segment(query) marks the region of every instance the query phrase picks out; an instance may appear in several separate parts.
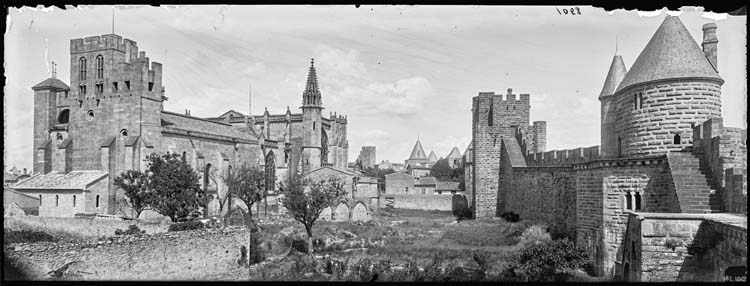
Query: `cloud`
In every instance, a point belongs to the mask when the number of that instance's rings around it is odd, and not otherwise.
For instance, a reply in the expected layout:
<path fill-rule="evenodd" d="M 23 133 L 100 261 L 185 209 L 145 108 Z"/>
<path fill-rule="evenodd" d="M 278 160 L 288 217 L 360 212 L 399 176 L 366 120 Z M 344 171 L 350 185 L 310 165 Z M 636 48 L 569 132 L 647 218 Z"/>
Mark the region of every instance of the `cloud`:
<path fill-rule="evenodd" d="M 344 109 L 353 114 L 368 116 L 397 116 L 403 118 L 413 117 L 422 109 L 426 100 L 436 94 L 429 80 L 421 76 L 415 76 L 398 79 L 392 82 L 375 81 L 376 73 L 368 70 L 366 66 L 359 58 L 360 52 L 353 49 L 345 50 L 322 44 L 317 49 L 318 60 L 316 64 L 322 93 L 324 93 L 324 101 L 334 109 Z"/>

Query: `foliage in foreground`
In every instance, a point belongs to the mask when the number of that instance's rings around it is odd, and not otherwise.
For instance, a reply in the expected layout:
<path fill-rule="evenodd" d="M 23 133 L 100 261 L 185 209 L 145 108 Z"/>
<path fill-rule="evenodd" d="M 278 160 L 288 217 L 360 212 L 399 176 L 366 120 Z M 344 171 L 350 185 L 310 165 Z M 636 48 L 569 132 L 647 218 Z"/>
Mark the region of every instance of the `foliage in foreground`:
<path fill-rule="evenodd" d="M 584 267 L 589 261 L 588 254 L 583 250 L 575 246 L 573 242 L 565 238 L 564 239 L 554 240 L 536 244 L 529 244 L 520 251 L 516 262 L 511 268 L 514 273 L 533 281 L 550 281 L 554 279 L 556 274 L 571 269 L 578 269 Z"/>
<path fill-rule="evenodd" d="M 48 241 L 52 242 L 57 241 L 53 236 L 45 232 L 40 231 L 24 230 L 14 230 L 4 229 L 4 243 L 28 243 L 35 242 Z"/>
<path fill-rule="evenodd" d="M 136 225 L 130 225 L 127 230 L 116 229 L 115 231 L 115 235 L 129 235 L 144 234 L 147 232 L 144 230 L 140 230 L 140 228 Z"/>
<path fill-rule="evenodd" d="M 208 201 L 205 190 L 201 189 L 198 183 L 198 175 L 186 161 L 178 155 L 169 153 L 162 155 L 152 153 L 145 160 L 148 164 L 147 170 L 143 172 L 137 171 L 127 171 L 114 179 L 114 184 L 125 191 L 131 206 L 135 210 L 137 215 L 146 208 L 151 208 L 161 214 L 169 217 L 174 222 L 184 220 L 191 216 L 195 216 L 201 208 L 205 208 Z"/>

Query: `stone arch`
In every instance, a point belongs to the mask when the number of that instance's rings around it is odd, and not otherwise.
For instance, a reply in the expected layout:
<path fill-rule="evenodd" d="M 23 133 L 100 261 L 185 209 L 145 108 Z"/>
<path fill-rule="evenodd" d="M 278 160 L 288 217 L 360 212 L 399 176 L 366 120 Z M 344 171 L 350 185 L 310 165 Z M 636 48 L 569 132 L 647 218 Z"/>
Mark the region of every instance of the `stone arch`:
<path fill-rule="evenodd" d="M 61 110 L 57 118 L 58 125 L 59 124 L 65 124 L 69 123 L 69 116 L 70 110 L 68 109 L 65 109 Z"/>
<path fill-rule="evenodd" d="M 344 202 L 340 202 L 336 207 L 334 210 L 333 220 L 338 221 L 348 221 L 349 219 L 350 213 L 350 209 L 348 205 Z"/>
<path fill-rule="evenodd" d="M 354 206 L 351 211 L 351 220 L 354 221 L 369 221 L 371 218 L 367 207 L 363 202 L 359 201 L 354 205 Z"/>
<path fill-rule="evenodd" d="M 323 209 L 318 218 L 324 221 L 329 221 L 333 220 L 333 212 L 331 207 L 327 207 Z"/>

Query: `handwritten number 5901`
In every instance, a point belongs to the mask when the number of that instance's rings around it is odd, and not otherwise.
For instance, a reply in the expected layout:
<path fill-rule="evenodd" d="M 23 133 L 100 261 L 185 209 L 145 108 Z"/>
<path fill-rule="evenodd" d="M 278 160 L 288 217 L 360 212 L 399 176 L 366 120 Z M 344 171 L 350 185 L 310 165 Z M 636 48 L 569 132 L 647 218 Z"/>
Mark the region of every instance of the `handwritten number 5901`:
<path fill-rule="evenodd" d="M 562 11 L 558 8 L 556 8 L 556 9 L 560 15 L 564 15 L 562 14 L 569 15 L 567 14 L 574 15 L 581 15 L 581 13 L 579 7 L 572 7 L 569 9 L 565 9 L 567 8 L 562 9 Z"/>

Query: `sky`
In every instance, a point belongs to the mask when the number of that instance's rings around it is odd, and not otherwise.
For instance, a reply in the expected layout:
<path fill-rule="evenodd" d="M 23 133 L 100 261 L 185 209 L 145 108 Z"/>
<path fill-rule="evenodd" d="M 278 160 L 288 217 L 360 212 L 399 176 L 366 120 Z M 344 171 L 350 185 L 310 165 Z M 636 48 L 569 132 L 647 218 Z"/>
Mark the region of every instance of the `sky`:
<path fill-rule="evenodd" d="M 557 10 L 568 7 L 539 6 L 321 6 L 81 6 L 65 9 L 36 7 L 10 8 L 4 37 L 5 51 L 5 166 L 32 169 L 33 86 L 51 76 L 49 61 L 57 62 L 57 77 L 70 83 L 70 39 L 114 33 L 138 42 L 139 51 L 145 51 L 150 60 L 162 63 L 166 95 L 165 110 L 183 113 L 188 108 L 193 116 L 215 117 L 230 109 L 248 113 L 250 88 L 252 92 L 252 114 L 261 115 L 266 107 L 271 114 L 283 114 L 287 107 L 298 113 L 310 60 L 314 57 L 326 116 L 331 112 L 348 116 L 349 159 L 355 160 L 362 146 L 377 146 L 377 161 L 404 162 L 418 137 L 428 155 L 431 151 L 444 158 L 456 145 L 463 154 L 471 139 L 471 98 L 484 91 L 524 93 L 531 94 L 531 121 L 547 121 L 547 150 L 599 145 L 600 107 L 598 97 L 616 47 L 629 68 L 668 13 L 616 10 L 609 13 L 599 8 L 580 6 L 580 15 L 561 15 Z M 726 82 L 722 88 L 722 114 L 725 126 L 746 128 L 746 16 L 706 13 L 701 8 L 687 7 L 675 12 L 696 40 L 701 41 L 703 23 L 717 23 L 719 73 Z"/>

